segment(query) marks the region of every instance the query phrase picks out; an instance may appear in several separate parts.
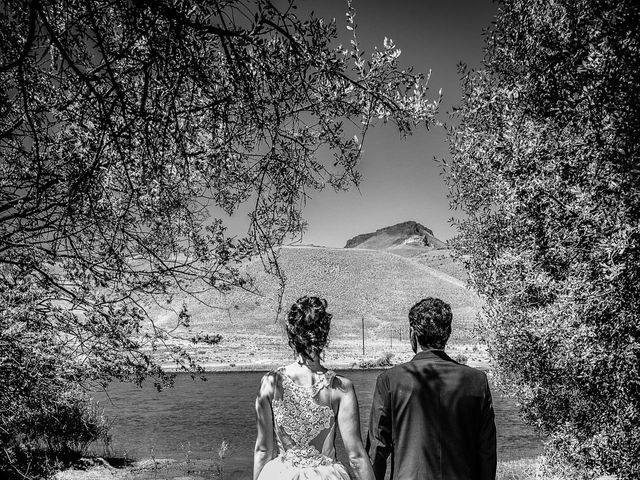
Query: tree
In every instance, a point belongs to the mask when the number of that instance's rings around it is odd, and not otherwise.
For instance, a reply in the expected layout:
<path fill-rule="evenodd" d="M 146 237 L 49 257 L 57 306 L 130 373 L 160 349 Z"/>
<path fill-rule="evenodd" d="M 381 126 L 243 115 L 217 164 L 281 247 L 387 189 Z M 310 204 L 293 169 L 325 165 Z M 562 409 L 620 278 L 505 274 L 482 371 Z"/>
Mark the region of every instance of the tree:
<path fill-rule="evenodd" d="M 305 225 L 301 214 L 308 191 L 329 186 L 341 190 L 359 181 L 356 166 L 367 130 L 374 120 L 394 121 L 403 135 L 432 119 L 438 102 L 427 98 L 424 77 L 398 68 L 399 50 L 388 40 L 367 59 L 357 43 L 353 9 L 347 11 L 347 28 L 354 33 L 349 47 L 336 46 L 336 24 L 314 17 L 298 19 L 293 0 L 279 9 L 268 0 L 5 0 L 0 3 L 0 353 L 0 390 L 3 394 L 0 421 L 3 445 L 19 425 L 7 405 L 52 378 L 73 385 L 119 378 L 141 382 L 148 374 L 166 381 L 151 352 L 171 333 L 157 327 L 147 313 L 145 300 L 178 291 L 197 296 L 194 281 L 219 290 L 253 287 L 238 268 L 244 260 L 260 254 L 266 267 L 278 273 L 274 248 Z M 229 236 L 221 218 L 251 204 L 249 234 L 239 238 Z M 185 350 L 174 351 L 178 367 L 198 371 Z M 176 312 L 176 324 L 188 323 L 188 311 Z M 50 362 L 58 365 L 43 377 L 41 366 Z M 19 377 L 28 383 L 28 388 L 15 383 Z M 215 343 L 218 336 L 198 339 Z"/>
<path fill-rule="evenodd" d="M 640 182 L 638 130 L 640 126 L 640 9 L 635 1 L 546 1 L 502 0 L 495 22 L 487 31 L 484 67 L 478 71 L 463 70 L 464 92 L 455 127 L 450 130 L 451 159 L 445 166 L 452 204 L 464 214 L 453 246 L 470 271 L 472 284 L 486 300 L 484 330 L 500 384 L 518 397 L 526 419 L 547 436 L 548 453 L 587 476 L 608 472 L 627 479 L 640 477 L 640 325 Z"/>

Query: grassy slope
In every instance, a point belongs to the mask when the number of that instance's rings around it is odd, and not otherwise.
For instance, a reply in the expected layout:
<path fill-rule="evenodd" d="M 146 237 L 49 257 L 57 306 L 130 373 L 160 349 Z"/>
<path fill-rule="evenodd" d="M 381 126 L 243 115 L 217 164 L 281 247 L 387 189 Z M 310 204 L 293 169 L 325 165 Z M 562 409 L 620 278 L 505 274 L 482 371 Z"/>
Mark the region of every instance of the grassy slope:
<path fill-rule="evenodd" d="M 281 250 L 279 263 L 287 278 L 284 300 L 285 308 L 302 295 L 315 295 L 327 298 L 330 310 L 334 314 L 333 327 L 344 333 L 360 333 L 360 317 L 364 316 L 370 327 L 374 328 L 387 322 L 405 324 L 408 310 L 416 301 L 426 296 L 435 296 L 443 299 L 452 305 L 455 320 L 454 329 L 458 331 L 457 337 L 465 338 L 470 334 L 469 328 L 475 320 L 471 311 L 478 307 L 478 300 L 464 286 L 462 282 L 411 260 L 388 253 L 370 250 L 354 250 L 311 247 L 286 247 Z M 275 322 L 277 299 L 277 281 L 263 272 L 258 261 L 248 267 L 255 279 L 262 296 L 236 291 L 226 297 L 215 292 L 207 292 L 199 297 L 205 303 L 223 308 L 211 308 L 193 299 L 187 300 L 194 327 L 215 327 L 234 330 L 241 329 L 257 333 L 272 333 Z M 177 298 L 172 305 L 177 307 Z"/>
<path fill-rule="evenodd" d="M 466 282 L 468 278 L 468 275 L 464 267 L 459 261 L 455 261 L 451 255 L 450 249 L 438 249 L 419 253 L 418 255 L 412 256 L 413 259 L 420 263 L 431 267 Z"/>

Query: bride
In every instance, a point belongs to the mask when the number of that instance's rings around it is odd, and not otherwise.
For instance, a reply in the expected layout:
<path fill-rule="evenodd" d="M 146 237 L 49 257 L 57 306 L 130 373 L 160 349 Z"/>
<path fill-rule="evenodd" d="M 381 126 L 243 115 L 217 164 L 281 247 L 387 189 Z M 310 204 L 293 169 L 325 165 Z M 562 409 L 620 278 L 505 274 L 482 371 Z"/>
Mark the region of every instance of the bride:
<path fill-rule="evenodd" d="M 344 466 L 335 459 L 335 428 L 337 422 L 355 478 L 359 480 L 374 480 L 374 474 L 361 440 L 358 404 L 352 382 L 321 365 L 321 354 L 327 342 L 332 315 L 326 312 L 327 301 L 317 297 L 301 297 L 291 308 L 287 318 L 287 331 L 289 343 L 297 355 L 296 362 L 270 372 L 263 377 L 256 402 L 257 422 L 257 437 L 254 455 L 254 480 L 349 480 L 349 475 Z"/>

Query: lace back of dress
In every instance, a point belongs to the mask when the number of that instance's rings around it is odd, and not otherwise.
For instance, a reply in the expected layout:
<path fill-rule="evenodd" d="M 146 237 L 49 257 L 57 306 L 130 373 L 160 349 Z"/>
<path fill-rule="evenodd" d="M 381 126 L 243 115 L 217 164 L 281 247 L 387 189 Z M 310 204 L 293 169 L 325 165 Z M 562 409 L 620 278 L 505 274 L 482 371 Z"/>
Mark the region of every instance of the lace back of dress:
<path fill-rule="evenodd" d="M 326 372 L 319 381 L 310 387 L 300 386 L 284 373 L 283 369 L 278 370 L 282 388 L 282 396 L 273 400 L 273 410 L 278 436 L 284 450 L 284 457 L 295 464 L 326 464 L 334 460 L 322 454 L 312 443 L 323 443 L 334 424 L 334 414 L 329 401 L 329 405 L 324 405 L 317 401 L 317 397 L 325 388 L 330 389 L 335 373 L 331 371 Z M 322 432 L 326 432 L 325 437 L 321 438 Z"/>

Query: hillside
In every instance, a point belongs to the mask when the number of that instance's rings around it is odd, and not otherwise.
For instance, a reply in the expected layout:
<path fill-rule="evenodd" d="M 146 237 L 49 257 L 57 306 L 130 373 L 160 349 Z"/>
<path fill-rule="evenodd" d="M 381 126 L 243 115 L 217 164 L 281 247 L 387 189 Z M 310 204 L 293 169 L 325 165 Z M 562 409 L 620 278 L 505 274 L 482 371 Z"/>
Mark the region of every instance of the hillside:
<path fill-rule="evenodd" d="M 439 249 L 420 253 L 411 257 L 414 261 L 430 267 L 447 274 L 462 281 L 466 284 L 468 278 L 468 274 L 462 263 L 453 258 L 449 249 Z"/>
<path fill-rule="evenodd" d="M 362 317 L 365 319 L 365 341 L 369 346 L 370 355 L 387 350 L 393 343 L 404 352 L 409 352 L 407 338 L 408 327 L 407 312 L 414 303 L 425 296 L 437 296 L 450 303 L 453 309 L 454 321 L 451 343 L 474 344 L 475 339 L 472 331 L 480 301 L 464 287 L 464 282 L 424 264 L 383 251 L 313 247 L 285 247 L 280 250 L 279 263 L 287 278 L 283 304 L 285 312 L 293 301 L 304 294 L 327 297 L 330 312 L 334 315 L 331 335 L 332 341 L 327 355 L 336 361 L 361 354 Z M 281 314 L 280 321 L 276 322 L 277 298 L 277 280 L 264 273 L 260 261 L 255 261 L 245 268 L 255 279 L 260 295 L 239 291 L 225 295 L 209 291 L 194 297 L 175 296 L 171 302 L 161 308 L 155 306 L 153 315 L 159 325 L 168 326 L 172 324 L 176 312 L 185 302 L 191 315 L 191 325 L 188 332 L 182 332 L 186 340 L 193 333 L 218 333 L 223 335 L 223 343 L 212 351 L 202 350 L 202 354 L 210 357 L 209 361 L 223 363 L 247 354 L 253 357 L 253 363 L 270 360 L 277 362 L 291 355 L 285 340 Z"/>
<path fill-rule="evenodd" d="M 375 249 L 373 250 L 394 249 L 403 249 L 423 251 L 426 250 L 446 248 L 446 244 L 434 236 L 432 230 L 414 221 L 407 221 L 391 226 L 379 229 L 374 232 L 358 235 L 348 240 L 344 248 Z"/>

